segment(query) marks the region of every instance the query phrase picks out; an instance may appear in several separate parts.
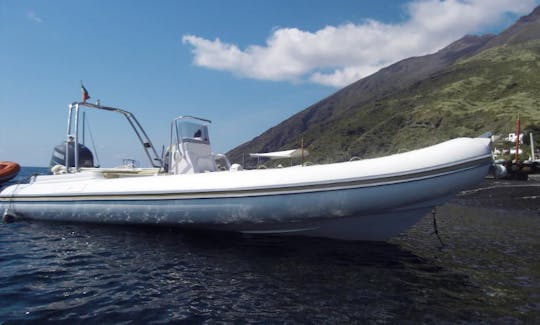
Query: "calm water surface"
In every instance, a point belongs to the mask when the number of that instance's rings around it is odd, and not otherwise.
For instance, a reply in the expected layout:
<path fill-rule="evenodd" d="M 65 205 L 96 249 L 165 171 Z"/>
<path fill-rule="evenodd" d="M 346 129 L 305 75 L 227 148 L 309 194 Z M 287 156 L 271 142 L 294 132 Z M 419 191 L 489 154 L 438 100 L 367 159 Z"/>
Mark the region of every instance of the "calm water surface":
<path fill-rule="evenodd" d="M 0 323 L 11 323 L 52 321 L 69 323 L 168 322 L 203 323 L 229 322 L 244 323 L 433 323 L 438 324 L 475 323 L 526 324 L 540 323 L 540 186 L 520 187 L 512 183 L 492 182 L 475 191 L 466 193 L 439 209 L 438 223 L 445 246 L 441 248 L 437 238 L 432 235 L 432 218 L 427 216 L 406 234 L 387 243 L 342 241 L 304 238 L 254 237 L 153 227 L 110 226 L 24 221 L 0 225 Z M 18 179 L 25 178 L 37 169 L 24 168 Z"/>

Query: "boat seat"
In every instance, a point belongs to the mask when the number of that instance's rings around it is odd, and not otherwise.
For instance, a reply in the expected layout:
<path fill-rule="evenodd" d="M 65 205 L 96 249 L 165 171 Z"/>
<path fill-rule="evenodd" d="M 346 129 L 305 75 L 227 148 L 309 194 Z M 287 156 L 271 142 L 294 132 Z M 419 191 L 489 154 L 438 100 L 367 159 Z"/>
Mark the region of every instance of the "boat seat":
<path fill-rule="evenodd" d="M 212 172 L 217 171 L 217 168 L 214 156 L 211 151 L 211 148 L 209 144 L 202 142 L 184 142 L 181 148 L 181 154 L 177 152 L 173 157 L 172 168 L 174 174 L 186 174 Z"/>

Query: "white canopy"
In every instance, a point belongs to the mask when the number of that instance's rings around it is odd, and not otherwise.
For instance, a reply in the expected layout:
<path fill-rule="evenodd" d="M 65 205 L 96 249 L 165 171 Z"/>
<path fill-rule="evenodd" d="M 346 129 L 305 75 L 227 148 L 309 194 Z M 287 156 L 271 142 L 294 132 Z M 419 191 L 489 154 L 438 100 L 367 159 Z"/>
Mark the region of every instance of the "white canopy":
<path fill-rule="evenodd" d="M 280 151 L 275 152 L 261 153 L 250 153 L 250 157 L 260 157 L 273 159 L 294 158 L 298 158 L 302 157 L 302 149 L 294 149 L 290 150 Z M 304 156 L 308 156 L 309 152 L 305 149 L 304 148 L 303 153 Z"/>

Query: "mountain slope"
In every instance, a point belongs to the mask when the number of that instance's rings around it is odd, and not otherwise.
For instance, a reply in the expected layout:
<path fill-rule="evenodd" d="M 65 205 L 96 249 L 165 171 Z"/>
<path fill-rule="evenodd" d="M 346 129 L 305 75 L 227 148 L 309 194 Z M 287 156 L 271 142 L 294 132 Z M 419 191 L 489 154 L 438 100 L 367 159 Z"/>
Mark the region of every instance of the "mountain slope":
<path fill-rule="evenodd" d="M 489 130 L 504 131 L 512 124 L 518 111 L 526 119 L 536 120 L 540 101 L 537 94 L 540 73 L 539 58 L 540 20 L 540 6 L 529 15 L 522 18 L 500 35 L 466 36 L 434 54 L 406 59 L 390 66 L 343 89 L 311 106 L 228 153 L 232 161 L 240 161 L 243 153 L 271 151 L 298 147 L 301 138 L 313 154 L 309 159 L 315 162 L 338 161 L 346 160 L 353 156 L 369 157 L 416 148 L 458 136 L 474 136 Z"/>
<path fill-rule="evenodd" d="M 341 119 L 330 122 L 304 134 L 310 149 L 338 160 L 345 160 L 352 156 L 369 157 L 414 149 L 459 136 L 476 136 L 487 131 L 503 133 L 513 130 L 518 112 L 524 124 L 540 124 L 540 40 L 513 46 L 503 46 L 487 50 L 475 56 L 457 63 L 413 85 L 394 95 L 360 107 Z M 366 131 L 356 135 L 353 131 L 359 127 Z M 325 157 L 315 157 L 315 161 L 324 161 Z M 334 130 L 331 134 L 324 130 Z"/>
<path fill-rule="evenodd" d="M 490 40 L 480 51 L 491 48 L 503 45 L 513 45 L 522 43 L 537 39 L 540 37 L 540 6 L 538 6 L 528 15 L 522 17 L 514 24 L 501 33 L 496 37 Z"/>
<path fill-rule="evenodd" d="M 460 58 L 474 54 L 478 49 L 483 47 L 494 35 L 487 35 L 482 37 L 472 36 L 467 36 L 434 54 L 418 57 L 409 58 L 382 69 L 376 73 L 350 85 L 330 96 L 298 113 L 250 141 L 232 150 L 227 154 L 234 160 L 242 156 L 242 153 L 271 151 L 286 147 L 291 138 L 295 138 L 309 129 L 327 121 L 340 118 L 343 113 L 363 103 L 367 103 L 400 91 L 405 87 L 424 78 L 434 72 L 453 63 Z"/>

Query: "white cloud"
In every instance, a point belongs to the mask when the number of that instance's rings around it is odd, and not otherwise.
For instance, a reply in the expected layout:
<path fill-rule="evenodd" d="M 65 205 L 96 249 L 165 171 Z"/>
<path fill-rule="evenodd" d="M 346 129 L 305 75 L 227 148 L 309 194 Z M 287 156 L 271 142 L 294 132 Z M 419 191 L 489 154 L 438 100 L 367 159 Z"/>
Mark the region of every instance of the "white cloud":
<path fill-rule="evenodd" d="M 502 19 L 506 13 L 525 14 L 535 7 L 535 0 L 417 0 L 408 3 L 404 8 L 408 17 L 406 21 L 394 24 L 388 24 L 369 19 L 357 24 L 349 23 L 337 26 L 327 26 L 314 32 L 300 30 L 296 28 L 275 28 L 264 45 L 251 45 L 242 50 L 235 44 L 222 42 L 218 37 L 213 41 L 193 35 L 184 35 L 182 41 L 193 46 L 193 62 L 198 66 L 234 73 L 239 76 L 262 80 L 285 81 L 308 81 L 334 87 L 341 87 L 377 71 L 381 68 L 404 58 L 432 53 L 468 33 L 472 33 L 495 24 Z"/>
<path fill-rule="evenodd" d="M 27 18 L 32 21 L 36 23 L 43 23 L 43 19 L 34 12 L 32 11 L 31 11 L 27 13 Z"/>

